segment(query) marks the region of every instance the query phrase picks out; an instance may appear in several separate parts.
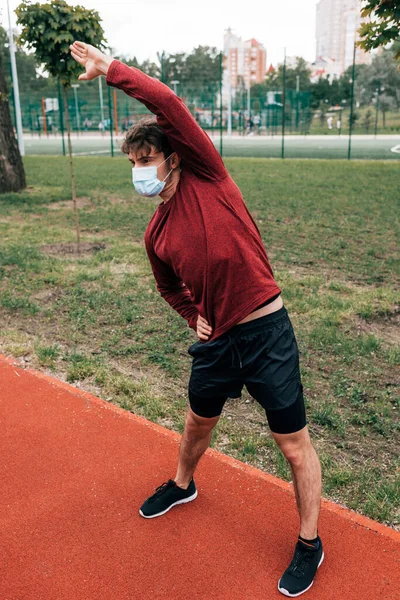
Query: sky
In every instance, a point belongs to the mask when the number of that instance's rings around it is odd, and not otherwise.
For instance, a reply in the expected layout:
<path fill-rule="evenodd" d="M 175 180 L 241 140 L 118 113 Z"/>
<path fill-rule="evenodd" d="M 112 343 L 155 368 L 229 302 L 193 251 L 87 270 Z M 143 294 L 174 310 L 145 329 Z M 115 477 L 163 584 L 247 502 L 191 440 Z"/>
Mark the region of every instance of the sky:
<path fill-rule="evenodd" d="M 95 9 L 99 12 L 108 42 L 114 50 L 113 55 L 135 56 L 140 62 L 146 59 L 156 60 L 157 52 L 163 50 L 167 53 L 189 52 L 199 45 L 215 46 L 222 49 L 224 30 L 229 27 L 244 40 L 254 37 L 267 48 L 267 67 L 271 63 L 275 65 L 283 60 L 285 45 L 287 56 L 301 56 L 311 62 L 315 59 L 315 20 L 317 0 L 253 0 L 246 3 L 232 0 L 204 0 L 194 2 L 190 0 L 133 0 L 129 1 L 117 0 L 67 0 L 70 5 L 82 5 L 86 8 Z M 0 23 L 8 30 L 7 0 L 0 0 Z M 20 0 L 9 0 L 11 12 L 19 5 Z M 15 27 L 16 17 L 12 12 L 12 22 Z"/>

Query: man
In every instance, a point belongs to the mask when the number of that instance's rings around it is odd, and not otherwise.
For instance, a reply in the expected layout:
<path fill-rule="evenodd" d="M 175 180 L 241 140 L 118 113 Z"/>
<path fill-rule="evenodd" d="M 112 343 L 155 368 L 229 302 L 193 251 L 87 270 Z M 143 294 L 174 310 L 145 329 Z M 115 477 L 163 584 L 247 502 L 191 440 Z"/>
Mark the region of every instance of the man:
<path fill-rule="evenodd" d="M 87 71 L 78 78 L 86 81 L 105 74 L 108 83 L 140 101 L 156 116 L 142 120 L 127 132 L 122 148 L 133 165 L 133 183 L 138 193 L 148 197 L 160 196 L 161 200 L 145 232 L 145 245 L 159 292 L 196 332 L 199 340 L 187 349 L 193 358 L 189 389 L 189 403 L 175 479 L 161 484 L 139 510 L 142 517 L 153 518 L 164 514 L 174 506 L 194 500 L 198 496 L 193 476 L 199 460 L 209 445 L 212 433 L 227 399 L 240 397 L 244 384 L 252 396 L 264 407 L 272 435 L 291 467 L 297 505 L 300 517 L 300 534 L 296 544 L 293 560 L 279 581 L 278 588 L 285 596 L 298 596 L 311 587 L 316 572 L 324 557 L 321 540 L 317 530 L 321 493 L 321 467 L 308 433 L 300 375 L 298 348 L 292 325 L 271 269 L 259 231 L 244 202 L 239 189 L 230 176 L 208 135 L 201 129 L 180 98 L 164 84 L 103 54 L 92 46 L 77 41 L 70 47 L 72 55 Z"/>

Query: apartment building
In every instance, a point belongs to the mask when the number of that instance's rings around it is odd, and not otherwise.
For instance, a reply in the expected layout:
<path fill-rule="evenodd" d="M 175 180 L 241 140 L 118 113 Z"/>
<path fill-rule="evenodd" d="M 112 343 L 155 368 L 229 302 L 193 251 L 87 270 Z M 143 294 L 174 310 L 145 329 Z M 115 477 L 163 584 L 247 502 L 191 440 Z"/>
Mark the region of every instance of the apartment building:
<path fill-rule="evenodd" d="M 338 77 L 352 64 L 354 43 L 359 39 L 358 30 L 362 22 L 361 13 L 362 0 L 319 0 L 316 7 L 316 67 L 322 70 L 325 75 L 331 78 Z M 356 64 L 370 64 L 372 55 L 357 47 L 356 52 Z"/>

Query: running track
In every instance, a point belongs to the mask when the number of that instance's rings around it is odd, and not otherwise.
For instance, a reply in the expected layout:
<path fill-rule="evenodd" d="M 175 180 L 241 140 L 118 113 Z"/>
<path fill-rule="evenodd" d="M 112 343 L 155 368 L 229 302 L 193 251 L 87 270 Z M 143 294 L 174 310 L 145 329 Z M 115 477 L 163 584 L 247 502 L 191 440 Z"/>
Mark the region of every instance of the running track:
<path fill-rule="evenodd" d="M 277 590 L 278 579 L 291 560 L 298 531 L 298 519 L 292 485 L 209 449 L 200 462 L 196 475 L 199 496 L 194 502 L 176 507 L 162 517 L 150 520 L 143 519 L 138 512 L 140 505 L 156 486 L 174 476 L 180 436 L 71 386 L 40 373 L 20 367 L 17 361 L 0 355 L 1 484 L 0 600 L 271 600 L 285 598 Z M 318 530 L 324 543 L 325 559 L 317 573 L 314 584 L 301 598 L 312 600 L 400 600 L 400 533 L 323 499 Z"/>

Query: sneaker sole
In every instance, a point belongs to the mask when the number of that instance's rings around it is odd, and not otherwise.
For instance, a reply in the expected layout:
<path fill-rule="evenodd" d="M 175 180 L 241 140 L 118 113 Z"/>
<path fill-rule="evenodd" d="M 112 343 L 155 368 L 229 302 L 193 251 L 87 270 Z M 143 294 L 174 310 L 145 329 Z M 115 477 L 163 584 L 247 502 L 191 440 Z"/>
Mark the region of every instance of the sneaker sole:
<path fill-rule="evenodd" d="M 157 517 L 162 515 L 166 513 L 172 508 L 177 505 L 187 503 L 194 500 L 197 496 L 198 494 L 197 489 L 194 494 L 191 496 L 187 498 L 178 501 L 172 504 L 165 510 L 161 512 L 151 515 L 144 515 L 140 508 L 139 513 L 142 517 L 143 517 L 148 519 Z"/>
<path fill-rule="evenodd" d="M 284 595 L 288 597 L 295 597 L 299 596 L 304 593 L 308 590 L 310 589 L 314 582 L 314 579 L 309 586 L 305 589 L 300 592 L 293 594 L 289 593 L 285 588 L 280 588 L 278 582 L 278 590 Z M 317 568 L 318 569 L 324 559 L 324 552 L 323 552 Z"/>

